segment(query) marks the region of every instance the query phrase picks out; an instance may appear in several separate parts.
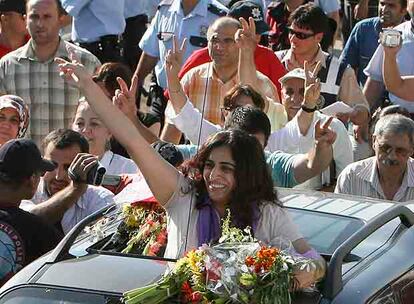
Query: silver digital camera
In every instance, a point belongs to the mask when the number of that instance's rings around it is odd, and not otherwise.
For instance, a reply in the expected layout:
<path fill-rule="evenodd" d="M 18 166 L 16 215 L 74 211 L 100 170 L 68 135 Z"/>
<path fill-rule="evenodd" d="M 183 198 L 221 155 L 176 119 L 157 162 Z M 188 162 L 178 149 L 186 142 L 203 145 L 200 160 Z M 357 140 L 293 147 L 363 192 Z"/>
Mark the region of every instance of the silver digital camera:
<path fill-rule="evenodd" d="M 380 35 L 380 41 L 383 46 L 390 47 L 396 47 L 400 45 L 401 41 L 401 32 L 395 29 L 389 29 L 385 28 L 387 29 L 383 29 L 383 31 Z"/>

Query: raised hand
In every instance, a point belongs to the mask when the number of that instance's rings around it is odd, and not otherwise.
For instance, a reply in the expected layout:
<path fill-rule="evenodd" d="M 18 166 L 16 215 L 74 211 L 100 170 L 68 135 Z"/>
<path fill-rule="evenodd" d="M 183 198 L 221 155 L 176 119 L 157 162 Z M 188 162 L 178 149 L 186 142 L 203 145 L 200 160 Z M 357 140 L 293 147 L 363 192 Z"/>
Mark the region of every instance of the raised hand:
<path fill-rule="evenodd" d="M 186 39 L 185 37 L 180 47 L 179 45 L 176 36 L 173 36 L 173 49 L 168 51 L 165 60 L 165 68 L 167 76 L 168 86 L 170 91 L 175 91 L 179 88 L 176 86 L 180 85 L 178 74 L 182 65 L 183 55 L 185 51 Z"/>
<path fill-rule="evenodd" d="M 115 95 L 112 99 L 113 104 L 117 106 L 126 116 L 132 119 L 136 119 L 137 108 L 136 104 L 136 100 L 135 98 L 138 85 L 138 78 L 135 74 L 132 79 L 130 88 L 129 89 L 125 81 L 121 78 L 117 76 L 117 81 L 120 87 L 120 89 L 115 90 Z"/>
<path fill-rule="evenodd" d="M 303 105 L 309 108 L 313 108 L 316 107 L 319 100 L 320 94 L 321 84 L 319 79 L 317 75 L 321 67 L 321 63 L 319 60 L 311 73 L 311 71 L 309 71 L 309 65 L 307 61 L 305 61 L 304 64 L 304 69 L 306 78 L 305 81 L 305 89 Z"/>
<path fill-rule="evenodd" d="M 249 17 L 248 23 L 244 18 L 239 18 L 239 20 L 242 26 L 242 29 L 238 29 L 236 33 L 235 34 L 235 38 L 236 44 L 240 49 L 245 50 L 249 50 L 254 51 L 257 45 L 256 38 L 255 40 L 256 34 L 256 28 L 254 20 L 252 17 Z"/>
<path fill-rule="evenodd" d="M 60 76 L 64 78 L 68 83 L 79 88 L 80 88 L 87 83 L 87 81 L 92 79 L 91 75 L 88 72 L 85 68 L 80 62 L 72 48 L 68 48 L 68 50 L 70 61 L 59 57 L 56 57 L 54 60 L 58 65 Z"/>
<path fill-rule="evenodd" d="M 314 132 L 315 136 L 315 141 L 321 144 L 331 145 L 335 142 L 336 138 L 336 133 L 329 127 L 334 117 L 330 117 L 328 120 L 321 125 L 321 121 L 319 119 L 316 123 Z"/>

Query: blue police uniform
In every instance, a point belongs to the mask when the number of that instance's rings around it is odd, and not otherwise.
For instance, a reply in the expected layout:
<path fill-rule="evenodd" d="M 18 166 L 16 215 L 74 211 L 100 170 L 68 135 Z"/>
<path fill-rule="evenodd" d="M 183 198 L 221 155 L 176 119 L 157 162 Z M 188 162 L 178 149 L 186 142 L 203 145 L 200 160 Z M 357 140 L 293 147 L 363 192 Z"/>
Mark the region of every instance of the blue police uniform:
<path fill-rule="evenodd" d="M 78 43 L 92 52 L 103 62 L 114 60 L 122 53 L 119 38 L 124 31 L 126 22 L 125 23 L 124 10 L 125 0 L 94 0 L 61 0 L 61 3 L 66 12 L 73 17 L 72 40 Z M 116 54 L 111 54 L 115 52 Z"/>
<path fill-rule="evenodd" d="M 166 0 L 160 3 L 158 10 L 150 26 L 145 33 L 138 46 L 148 55 L 159 58 L 155 71 L 159 85 L 163 88 L 167 87 L 166 77 L 164 68 L 165 66 L 165 57 L 167 50 L 172 49 L 173 39 L 174 34 L 180 43 L 187 37 L 187 45 L 183 59 L 183 63 L 189 57 L 192 52 L 200 48 L 207 46 L 207 41 L 206 36 L 208 27 L 218 17 L 226 15 L 228 9 L 216 0 L 200 0 L 193 10 L 185 17 L 183 13 L 180 0 Z"/>

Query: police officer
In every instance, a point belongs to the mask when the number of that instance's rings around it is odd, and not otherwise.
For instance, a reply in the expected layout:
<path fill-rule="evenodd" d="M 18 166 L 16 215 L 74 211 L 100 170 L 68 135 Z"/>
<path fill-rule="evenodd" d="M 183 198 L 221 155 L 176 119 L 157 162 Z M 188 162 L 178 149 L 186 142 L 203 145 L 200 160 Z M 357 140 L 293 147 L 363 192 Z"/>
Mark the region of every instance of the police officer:
<path fill-rule="evenodd" d="M 162 88 L 152 88 L 157 92 L 156 101 L 153 100 L 151 112 L 157 116 L 163 121 L 166 101 L 160 93 L 167 87 L 165 71 L 164 72 L 165 61 L 165 57 L 167 50 L 172 49 L 173 38 L 174 34 L 180 43 L 181 43 L 185 37 L 188 41 L 183 58 L 183 63 L 194 50 L 207 46 L 207 40 L 206 36 L 209 25 L 218 17 L 226 15 L 228 9 L 216 0 L 165 0 L 160 3 L 157 12 L 150 26 L 145 33 L 139 44 L 143 52 L 135 72 L 141 84 L 154 67 L 158 85 Z"/>
<path fill-rule="evenodd" d="M 113 61 L 122 61 L 123 46 L 122 43 L 122 35 L 125 29 L 125 25 L 124 8 L 125 0 L 60 0 L 63 7 L 67 13 L 73 17 L 72 41 L 77 43 L 91 52 L 103 63 Z"/>
<path fill-rule="evenodd" d="M 126 21 L 126 25 L 125 30 L 123 34 L 124 48 L 124 61 L 131 69 L 133 72 L 136 68 L 142 52 L 138 45 L 139 42 L 144 34 L 146 30 L 146 26 L 148 22 L 148 7 L 150 3 L 155 1 L 153 0 L 125 0 L 125 5 L 124 14 Z"/>

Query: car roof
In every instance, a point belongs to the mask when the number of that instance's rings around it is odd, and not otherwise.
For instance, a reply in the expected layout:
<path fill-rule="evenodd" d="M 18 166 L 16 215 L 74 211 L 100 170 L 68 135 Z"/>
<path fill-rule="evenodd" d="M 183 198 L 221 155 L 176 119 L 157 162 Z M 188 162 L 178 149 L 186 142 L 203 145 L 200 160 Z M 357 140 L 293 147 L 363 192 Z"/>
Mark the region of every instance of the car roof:
<path fill-rule="evenodd" d="M 283 202 L 284 206 L 289 207 L 310 210 L 344 216 L 354 217 L 366 222 L 372 219 L 379 214 L 393 207 L 396 203 L 392 201 L 366 197 L 341 194 L 308 190 L 281 188 L 277 188 L 279 199 Z M 398 203 L 399 204 L 403 204 L 413 211 L 414 209 L 414 204 L 409 203 Z"/>

